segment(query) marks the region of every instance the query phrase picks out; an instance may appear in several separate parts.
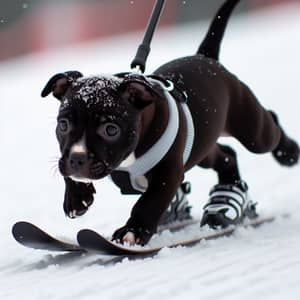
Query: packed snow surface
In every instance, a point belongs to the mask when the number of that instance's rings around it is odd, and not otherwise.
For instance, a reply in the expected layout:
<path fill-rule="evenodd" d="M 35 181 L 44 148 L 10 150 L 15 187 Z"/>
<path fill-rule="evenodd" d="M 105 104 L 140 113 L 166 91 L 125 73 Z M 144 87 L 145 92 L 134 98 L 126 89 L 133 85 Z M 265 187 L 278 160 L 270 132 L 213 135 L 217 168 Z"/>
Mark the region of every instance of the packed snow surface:
<path fill-rule="evenodd" d="M 234 236 L 205 242 L 191 248 L 164 249 L 153 258 L 130 261 L 126 259 L 117 265 L 102 266 L 97 263 L 100 256 L 94 255 L 76 259 L 60 259 L 59 254 L 27 249 L 16 243 L 11 236 L 11 228 L 15 221 L 26 220 L 35 223 L 54 235 L 74 241 L 77 230 L 88 227 L 109 235 L 126 221 L 136 197 L 123 197 L 109 180 L 102 180 L 96 186 L 98 192 L 93 206 L 87 214 L 75 220 L 66 219 L 62 210 L 64 183 L 57 171 L 58 149 L 54 131 L 59 103 L 52 96 L 41 100 L 40 92 L 50 77 L 58 72 L 77 69 L 87 75 L 127 71 L 142 34 L 125 36 L 7 62 L 0 65 L 0 112 L 1 156 L 0 265 L 0 299 L 10 300 L 73 299 L 228 299 L 300 299 L 300 203 L 299 166 L 291 169 L 281 167 L 268 155 L 255 155 L 248 152 L 236 142 L 230 139 L 221 141 L 232 144 L 238 151 L 242 174 L 250 187 L 252 198 L 259 203 L 258 210 L 262 215 L 289 213 L 290 218 L 279 218 L 271 224 L 267 224 L 258 229 L 240 229 Z M 300 6 L 296 4 L 241 17 L 235 16 L 230 22 L 223 44 L 222 63 L 249 85 L 266 108 L 272 108 L 279 114 L 282 124 L 290 136 L 300 141 L 299 121 L 300 101 L 299 89 L 300 51 Z M 197 23 L 177 29 L 160 30 L 156 34 L 149 59 L 148 72 L 170 59 L 194 53 L 207 27 L 207 23 Z M 196 168 L 186 175 L 193 188 L 190 198 L 194 216 L 200 217 L 209 189 L 217 181 L 214 172 Z M 194 227 L 181 234 L 185 237 L 198 231 L 198 227 Z M 161 239 L 169 240 L 174 237 L 166 232 Z M 156 236 L 151 243 L 160 240 Z"/>

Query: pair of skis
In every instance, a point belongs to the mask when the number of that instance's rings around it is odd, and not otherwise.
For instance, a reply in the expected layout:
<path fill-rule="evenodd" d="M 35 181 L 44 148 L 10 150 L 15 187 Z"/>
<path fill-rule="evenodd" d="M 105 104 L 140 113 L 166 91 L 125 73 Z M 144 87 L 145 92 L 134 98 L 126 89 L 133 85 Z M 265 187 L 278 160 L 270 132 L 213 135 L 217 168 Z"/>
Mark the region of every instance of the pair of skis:
<path fill-rule="evenodd" d="M 195 237 L 178 242 L 170 243 L 155 247 L 151 247 L 147 246 L 143 247 L 134 247 L 122 245 L 111 241 L 96 231 L 88 229 L 84 229 L 78 232 L 77 237 L 78 244 L 74 243 L 70 243 L 57 239 L 33 224 L 28 222 L 17 222 L 12 229 L 13 238 L 24 246 L 35 249 L 62 252 L 76 252 L 80 254 L 89 253 L 89 252 L 102 254 L 126 257 L 150 257 L 155 255 L 163 248 L 172 248 L 180 246 L 192 246 L 204 240 L 209 240 L 231 235 L 240 227 L 256 227 L 260 225 L 274 221 L 275 217 L 271 216 L 269 217 L 259 217 L 247 221 L 240 225 L 230 227 L 214 231 L 211 231 L 204 233 L 199 230 L 199 234 Z M 199 220 L 192 219 L 160 228 L 158 232 L 162 232 L 166 230 L 175 231 L 179 231 L 190 225 L 198 224 Z"/>

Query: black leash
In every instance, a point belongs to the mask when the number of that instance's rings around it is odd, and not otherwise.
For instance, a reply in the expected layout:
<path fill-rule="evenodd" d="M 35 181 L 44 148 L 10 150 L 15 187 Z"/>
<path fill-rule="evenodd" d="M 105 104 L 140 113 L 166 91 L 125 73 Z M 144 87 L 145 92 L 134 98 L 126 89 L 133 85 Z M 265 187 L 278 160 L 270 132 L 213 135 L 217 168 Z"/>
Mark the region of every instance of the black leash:
<path fill-rule="evenodd" d="M 131 68 L 141 72 L 141 73 L 145 73 L 146 62 L 151 49 L 150 46 L 153 36 L 155 30 L 158 24 L 160 17 L 162 13 L 165 2 L 165 0 L 156 0 L 156 2 L 149 20 L 144 36 L 142 43 L 139 46 L 135 57 L 131 64 Z M 182 91 L 173 83 L 171 83 L 173 88 L 169 91 L 178 102 L 187 103 L 187 97 L 186 93 Z M 146 77 L 148 77 L 162 82 L 165 86 L 170 86 L 170 81 L 166 80 L 162 76 L 154 75 L 150 75 Z M 119 77 L 124 78 L 129 75 L 131 76 L 131 80 L 133 80 L 132 73 L 127 72 L 125 73 L 119 73 L 114 75 Z M 133 76 L 137 76 L 136 78 L 137 82 L 139 79 L 138 75 L 133 75 Z"/>
<path fill-rule="evenodd" d="M 138 49 L 135 57 L 131 64 L 131 68 L 133 69 L 137 68 L 143 73 L 145 72 L 146 62 L 147 59 L 151 49 L 150 46 L 154 32 L 159 21 L 164 5 L 165 0 L 156 0 L 156 3 L 148 23 L 144 36 L 144 38 Z"/>

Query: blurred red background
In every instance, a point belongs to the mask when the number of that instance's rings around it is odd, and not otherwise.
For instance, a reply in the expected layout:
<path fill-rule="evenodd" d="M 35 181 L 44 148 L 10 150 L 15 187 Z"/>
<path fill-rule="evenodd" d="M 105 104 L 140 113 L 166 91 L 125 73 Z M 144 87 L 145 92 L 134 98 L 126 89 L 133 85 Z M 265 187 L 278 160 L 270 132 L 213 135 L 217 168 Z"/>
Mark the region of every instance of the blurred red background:
<path fill-rule="evenodd" d="M 14 2 L 14 12 L 12 9 L 12 2 L 9 0 L 2 0 L 0 4 L 0 60 L 6 59 L 36 51 L 41 51 L 70 44 L 113 35 L 144 29 L 155 1 L 133 0 L 63 1 L 45 1 L 30 0 L 26 1 L 18 0 Z M 167 2 L 161 22 L 161 25 L 176 24 L 203 18 L 210 16 L 222 2 L 221 0 L 200 1 L 194 0 L 179 1 L 173 0 Z M 242 2 L 238 11 L 247 11 L 250 9 L 258 9 L 267 5 L 276 5 L 291 2 L 300 1 L 298 0 L 248 0 Z M 15 14 L 5 14 L 9 7 Z"/>

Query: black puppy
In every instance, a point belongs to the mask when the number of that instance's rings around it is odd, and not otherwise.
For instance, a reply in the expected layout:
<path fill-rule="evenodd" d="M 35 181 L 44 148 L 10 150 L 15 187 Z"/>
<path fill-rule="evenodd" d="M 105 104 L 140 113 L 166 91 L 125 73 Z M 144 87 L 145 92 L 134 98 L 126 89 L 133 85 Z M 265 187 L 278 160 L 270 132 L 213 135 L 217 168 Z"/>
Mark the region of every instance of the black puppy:
<path fill-rule="evenodd" d="M 218 144 L 217 139 L 221 136 L 231 136 L 236 138 L 250 151 L 256 153 L 271 152 L 279 163 L 290 167 L 298 162 L 299 148 L 296 142 L 288 138 L 279 124 L 275 114 L 264 109 L 247 86 L 229 72 L 218 62 L 220 45 L 230 14 L 239 0 L 229 0 L 221 7 L 211 25 L 209 30 L 196 55 L 175 60 L 164 65 L 148 77 L 133 73 L 125 75 L 84 77 L 81 73 L 74 71 L 56 74 L 47 84 L 42 93 L 43 98 L 51 92 L 61 102 L 56 132 L 62 156 L 59 162 L 59 169 L 65 179 L 66 187 L 64 206 L 65 213 L 72 218 L 84 214 L 93 201 L 94 188 L 92 181 L 110 175 L 124 193 L 143 193 L 132 209 L 131 215 L 125 226 L 116 231 L 113 238 L 122 242 L 146 244 L 155 231 L 161 216 L 167 208 L 184 178 L 184 173 L 196 165 L 214 169 L 218 174 L 219 182 L 211 191 L 209 200 L 205 208 L 202 224 L 207 224 L 213 227 L 222 226 L 239 222 L 246 216 L 251 217 L 255 216 L 255 209 L 247 197 L 247 186 L 240 176 L 235 153 L 230 147 Z"/>

